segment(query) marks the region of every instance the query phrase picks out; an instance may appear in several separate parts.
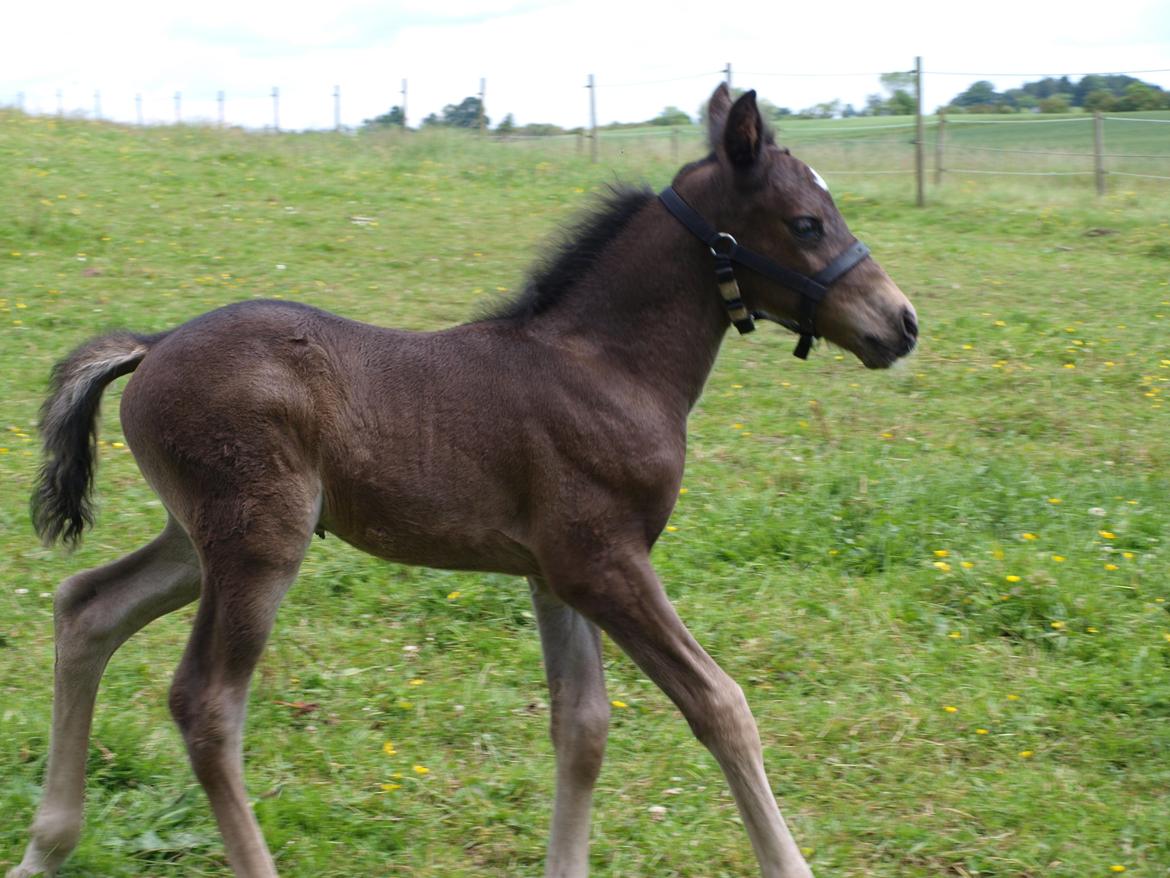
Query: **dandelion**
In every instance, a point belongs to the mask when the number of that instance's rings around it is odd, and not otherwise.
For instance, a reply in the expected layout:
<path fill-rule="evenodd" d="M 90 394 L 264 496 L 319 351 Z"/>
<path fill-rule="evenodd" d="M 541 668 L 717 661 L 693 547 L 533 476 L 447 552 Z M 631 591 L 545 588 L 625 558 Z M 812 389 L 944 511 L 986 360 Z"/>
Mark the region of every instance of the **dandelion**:
<path fill-rule="evenodd" d="M 1038 539 L 1037 535 L 1030 532 L 1026 532 L 1021 535 L 1022 539 L 1026 541 L 1034 541 Z"/>
<path fill-rule="evenodd" d="M 957 712 L 958 708 L 951 705 L 947 705 L 943 708 L 945 712 L 953 714 Z"/>
<path fill-rule="evenodd" d="M 1017 694 L 1009 694 L 1005 697 L 1010 701 L 1016 701 L 1020 700 L 1020 696 Z"/>
<path fill-rule="evenodd" d="M 1098 533 L 1102 538 L 1110 540 L 1115 539 L 1115 535 L 1113 532 L 1106 530 L 1099 530 Z"/>
<path fill-rule="evenodd" d="M 1053 562 L 1058 563 L 1062 563 L 1066 560 L 1065 556 L 1059 555 L 1060 554 L 1055 554 L 1051 556 Z"/>
<path fill-rule="evenodd" d="M 976 728 L 974 732 L 978 735 L 985 735 L 989 734 L 989 730 L 985 728 Z"/>
<path fill-rule="evenodd" d="M 383 752 L 388 756 L 392 757 L 398 754 L 392 741 L 387 740 L 382 747 Z"/>
<path fill-rule="evenodd" d="M 1111 572 L 1119 569 L 1118 565 L 1112 563 L 1108 563 L 1104 565 L 1104 569 Z"/>
<path fill-rule="evenodd" d="M 397 790 L 401 788 L 401 784 L 395 783 L 384 783 L 380 785 L 383 792 L 391 792 Z"/>
<path fill-rule="evenodd" d="M 1019 752 L 1019 757 L 1023 759 L 1028 759 L 1034 757 L 1034 751 L 1030 750 L 1024 750 Z"/>
<path fill-rule="evenodd" d="M 1094 634 L 1099 632 L 1099 629 L 1093 626 L 1089 626 L 1085 629 L 1088 634 Z"/>
<path fill-rule="evenodd" d="M 963 635 L 961 631 L 953 631 L 948 634 L 949 639 L 961 639 Z"/>
<path fill-rule="evenodd" d="M 611 703 L 612 706 L 618 709 L 624 709 L 629 706 L 624 702 L 619 700 L 612 700 Z"/>
<path fill-rule="evenodd" d="M 679 490 L 679 496 L 684 495 L 688 493 L 688 488 L 682 486 Z"/>
<path fill-rule="evenodd" d="M 414 687 L 423 685 L 425 681 L 420 678 L 414 678 L 409 681 L 408 685 Z"/>
<path fill-rule="evenodd" d="M 417 765 L 413 765 L 412 770 L 417 774 L 421 776 L 425 775 L 430 773 L 430 769 L 424 766 L 416 764 Z"/>
<path fill-rule="evenodd" d="M 670 533 L 674 533 L 678 531 L 678 527 L 674 525 L 667 525 L 665 530 Z"/>
<path fill-rule="evenodd" d="M 960 566 L 964 569 L 971 569 L 975 566 L 973 562 L 969 561 L 961 561 Z"/>
<path fill-rule="evenodd" d="M 952 568 L 947 562 L 943 561 L 933 561 L 933 566 L 937 569 L 942 572 L 950 572 Z"/>
<path fill-rule="evenodd" d="M 451 592 L 447 595 L 447 601 L 454 601 L 458 599 L 461 595 L 460 591 L 456 590 Z"/>
<path fill-rule="evenodd" d="M 1055 620 L 1049 623 L 1051 627 L 1056 630 L 1061 630 L 1065 628 L 1066 624 L 1064 621 Z"/>
<path fill-rule="evenodd" d="M 949 555 L 949 551 L 945 549 L 934 549 L 934 555 L 939 558 L 944 558 Z"/>
<path fill-rule="evenodd" d="M 1110 866 L 1110 872 L 1121 873 L 1126 871 L 1126 866 L 1119 864 L 1114 864 Z"/>
<path fill-rule="evenodd" d="M 1010 583 L 1017 583 L 1021 581 L 1021 577 L 1017 575 L 1013 574 L 1009 574 L 1005 576 L 1005 580 Z"/>
<path fill-rule="evenodd" d="M 1126 551 L 1122 553 L 1122 557 L 1126 560 L 1133 560 L 1135 556 L 1134 552 Z"/>
<path fill-rule="evenodd" d="M 1048 497 L 1048 503 L 1052 505 L 1059 505 L 1062 503 L 1062 499 L 1057 497 Z"/>

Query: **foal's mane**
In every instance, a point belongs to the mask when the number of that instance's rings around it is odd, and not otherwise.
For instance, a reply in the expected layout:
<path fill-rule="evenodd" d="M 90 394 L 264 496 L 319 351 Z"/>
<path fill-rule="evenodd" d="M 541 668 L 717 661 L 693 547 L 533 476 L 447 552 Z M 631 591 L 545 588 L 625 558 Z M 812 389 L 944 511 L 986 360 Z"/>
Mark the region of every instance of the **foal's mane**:
<path fill-rule="evenodd" d="M 570 289 L 592 266 L 610 243 L 618 237 L 636 214 L 657 196 L 645 185 L 613 184 L 576 220 L 560 232 L 551 248 L 530 270 L 523 288 L 515 297 L 490 309 L 481 319 L 523 323 L 546 312 L 564 299 Z"/>

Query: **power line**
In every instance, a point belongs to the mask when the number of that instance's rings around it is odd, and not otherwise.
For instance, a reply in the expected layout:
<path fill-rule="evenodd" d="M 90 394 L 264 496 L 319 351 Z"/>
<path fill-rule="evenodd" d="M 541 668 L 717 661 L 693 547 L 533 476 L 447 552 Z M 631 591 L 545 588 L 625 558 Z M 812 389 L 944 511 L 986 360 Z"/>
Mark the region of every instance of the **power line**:
<path fill-rule="evenodd" d="M 930 70 L 924 71 L 930 75 L 947 76 L 1002 77 L 1048 77 L 1052 78 L 1068 76 L 1105 76 L 1162 73 L 1170 73 L 1170 68 L 1137 70 L 1123 71 L 1100 71 L 1080 72 L 1064 71 L 1055 73 L 1051 72 L 1003 72 L 999 73 L 981 72 L 942 71 Z"/>

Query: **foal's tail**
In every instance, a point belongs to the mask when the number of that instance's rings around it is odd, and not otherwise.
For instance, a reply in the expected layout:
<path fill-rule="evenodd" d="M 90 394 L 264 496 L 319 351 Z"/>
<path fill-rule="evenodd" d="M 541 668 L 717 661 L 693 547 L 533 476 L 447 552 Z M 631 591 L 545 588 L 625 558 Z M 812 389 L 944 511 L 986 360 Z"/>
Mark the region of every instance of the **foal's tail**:
<path fill-rule="evenodd" d="M 94 522 L 90 498 L 97 452 L 97 418 L 102 394 L 106 386 L 116 378 L 134 371 L 154 344 L 167 334 L 148 336 L 119 331 L 86 342 L 53 367 L 50 383 L 50 394 L 42 406 L 39 430 L 43 441 L 44 459 L 31 500 L 31 511 L 34 528 L 45 544 L 50 545 L 60 538 L 72 547 L 80 542 L 82 531 Z"/>

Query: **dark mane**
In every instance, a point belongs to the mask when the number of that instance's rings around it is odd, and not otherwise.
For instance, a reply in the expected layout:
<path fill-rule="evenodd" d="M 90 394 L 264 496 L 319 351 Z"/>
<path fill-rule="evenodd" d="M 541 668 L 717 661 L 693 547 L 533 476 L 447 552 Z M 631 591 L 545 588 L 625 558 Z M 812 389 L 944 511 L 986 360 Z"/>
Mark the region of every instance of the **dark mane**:
<path fill-rule="evenodd" d="M 583 214 L 559 234 L 559 242 L 533 266 L 521 291 L 512 299 L 493 307 L 480 319 L 524 322 L 547 311 L 563 298 L 570 287 L 585 274 L 608 245 L 618 237 L 634 216 L 657 195 L 647 186 L 613 185 Z"/>

